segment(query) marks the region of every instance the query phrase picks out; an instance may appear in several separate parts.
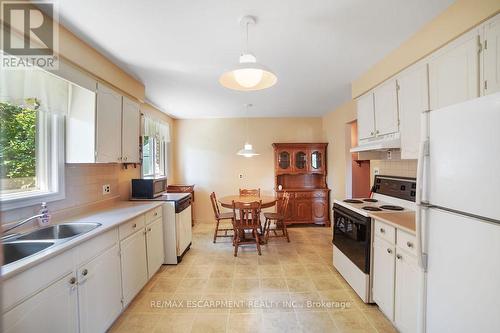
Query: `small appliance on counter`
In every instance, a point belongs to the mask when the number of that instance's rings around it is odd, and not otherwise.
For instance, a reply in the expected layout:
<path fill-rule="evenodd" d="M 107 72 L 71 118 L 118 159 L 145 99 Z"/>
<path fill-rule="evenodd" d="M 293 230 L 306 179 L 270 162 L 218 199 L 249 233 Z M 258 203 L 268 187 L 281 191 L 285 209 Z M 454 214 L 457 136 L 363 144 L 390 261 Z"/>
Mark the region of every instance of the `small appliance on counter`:
<path fill-rule="evenodd" d="M 190 248 L 192 241 L 191 208 L 192 196 L 190 193 L 167 193 L 159 189 L 167 189 L 166 178 L 163 178 L 164 184 L 158 186 L 158 191 L 155 190 L 155 185 L 151 186 L 148 178 L 146 182 L 136 182 L 137 189 L 134 193 L 134 182 L 138 179 L 132 179 L 132 196 L 131 201 L 163 201 L 162 209 L 163 229 L 164 251 L 164 264 L 177 264 L 181 262 L 183 256 Z M 150 197 L 144 194 L 158 193 Z M 162 181 L 155 182 L 157 179 L 152 184 L 160 184 Z M 147 190 L 143 191 L 144 187 Z"/>
<path fill-rule="evenodd" d="M 158 197 L 167 192 L 167 178 L 165 177 L 158 178 L 150 177 L 146 177 L 142 179 L 132 179 L 132 198 L 143 199 L 152 199 Z"/>

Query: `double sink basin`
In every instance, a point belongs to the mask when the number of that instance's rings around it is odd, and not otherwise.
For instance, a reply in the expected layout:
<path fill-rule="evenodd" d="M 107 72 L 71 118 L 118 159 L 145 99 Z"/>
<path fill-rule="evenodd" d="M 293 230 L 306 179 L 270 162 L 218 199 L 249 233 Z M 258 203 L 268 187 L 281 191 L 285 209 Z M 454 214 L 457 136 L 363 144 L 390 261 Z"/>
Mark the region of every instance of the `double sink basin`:
<path fill-rule="evenodd" d="M 78 223 L 67 223 L 49 226 L 38 229 L 22 234 L 17 234 L 10 236 L 3 241 L 3 250 L 4 258 L 3 265 L 7 265 L 35 254 L 48 248 L 65 242 L 76 237 L 84 234 L 100 226 L 100 223 Z"/>

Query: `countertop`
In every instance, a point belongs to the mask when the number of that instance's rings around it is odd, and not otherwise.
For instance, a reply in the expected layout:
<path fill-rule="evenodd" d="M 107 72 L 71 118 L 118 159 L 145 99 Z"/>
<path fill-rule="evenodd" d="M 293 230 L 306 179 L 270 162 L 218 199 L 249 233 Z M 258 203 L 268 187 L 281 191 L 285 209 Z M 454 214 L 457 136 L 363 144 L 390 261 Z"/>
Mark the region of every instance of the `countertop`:
<path fill-rule="evenodd" d="M 415 221 L 415 212 L 369 212 L 371 217 L 387 223 L 392 225 L 397 228 L 401 229 L 410 233 L 415 234 L 416 230 Z"/>
<path fill-rule="evenodd" d="M 129 200 L 137 202 L 138 201 L 144 202 L 151 201 L 153 202 L 156 201 L 163 201 L 161 202 L 168 201 L 178 201 L 187 197 L 191 195 L 191 194 L 187 192 L 185 193 L 167 193 L 152 199 L 132 198 Z"/>
<path fill-rule="evenodd" d="M 161 202 L 153 201 L 141 202 L 120 201 L 108 207 L 91 212 L 87 214 L 83 214 L 68 218 L 55 224 L 63 223 L 86 222 L 96 222 L 102 225 L 82 235 L 76 237 L 67 241 L 41 251 L 31 256 L 22 259 L 7 265 L 2 266 L 1 271 L 1 275 L 2 279 L 9 278 L 25 270 L 51 258 L 80 244 L 105 232 L 129 220 L 147 212 L 161 205 Z"/>

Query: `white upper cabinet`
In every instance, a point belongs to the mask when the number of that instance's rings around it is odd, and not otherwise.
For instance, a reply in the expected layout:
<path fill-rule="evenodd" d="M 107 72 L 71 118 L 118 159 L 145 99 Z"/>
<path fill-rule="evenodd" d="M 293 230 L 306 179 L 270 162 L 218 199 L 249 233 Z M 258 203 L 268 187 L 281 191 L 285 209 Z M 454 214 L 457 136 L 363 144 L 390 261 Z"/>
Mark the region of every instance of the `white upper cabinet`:
<path fill-rule="evenodd" d="M 484 95 L 495 93 L 500 91 L 500 15 L 497 15 L 496 17 L 486 23 L 484 27 L 483 56 L 483 81 L 482 90 Z"/>
<path fill-rule="evenodd" d="M 370 92 L 362 96 L 357 99 L 357 114 L 358 134 L 359 140 L 371 138 L 375 135 L 375 121 L 373 93 Z"/>
<path fill-rule="evenodd" d="M 479 97 L 479 35 L 478 30 L 474 29 L 459 38 L 432 55 L 429 61 L 429 78 L 430 108 L 433 110 Z"/>
<path fill-rule="evenodd" d="M 122 122 L 122 145 L 121 143 L 122 151 L 121 155 L 122 157 L 122 162 L 127 163 L 140 163 L 139 150 L 140 124 L 140 115 L 139 104 L 126 97 L 123 97 Z"/>
<path fill-rule="evenodd" d="M 421 113 L 429 109 L 428 76 L 427 64 L 424 63 L 413 66 L 399 75 L 397 79 L 399 88 L 398 93 L 399 112 L 400 124 L 401 150 L 401 159 L 417 159 L 420 139 Z"/>
<path fill-rule="evenodd" d="M 392 79 L 385 82 L 376 88 L 374 90 L 374 100 L 375 122 L 375 135 L 379 136 L 387 134 L 395 133 L 399 131 L 399 123 L 397 97 L 397 85 L 396 81 Z"/>
<path fill-rule="evenodd" d="M 97 96 L 97 105 L 96 158 L 96 162 L 101 163 L 114 163 L 121 162 L 122 115 L 122 97 L 119 93 L 104 85 L 105 84 L 98 83 Z"/>

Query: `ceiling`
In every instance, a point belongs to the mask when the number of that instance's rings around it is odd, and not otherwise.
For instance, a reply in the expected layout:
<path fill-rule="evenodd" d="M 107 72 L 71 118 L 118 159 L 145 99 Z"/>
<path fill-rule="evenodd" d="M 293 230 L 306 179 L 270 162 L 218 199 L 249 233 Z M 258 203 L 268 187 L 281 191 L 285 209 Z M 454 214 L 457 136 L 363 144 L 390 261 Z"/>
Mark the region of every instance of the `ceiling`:
<path fill-rule="evenodd" d="M 83 1 L 59 0 L 59 17 L 62 24 L 146 85 L 146 99 L 176 118 L 236 117 L 246 116 L 243 104 L 254 103 L 250 117 L 287 117 L 320 116 L 350 99 L 350 83 L 447 7 L 453 0 L 255 0 L 251 1 L 233 0 L 151 0 L 147 1 L 127 0 L 89 0 Z M 270 89 L 254 92 L 234 92 L 219 85 L 218 79 L 222 72 L 236 63 L 242 48 L 242 31 L 237 20 L 247 14 L 257 16 L 257 26 L 250 26 L 249 37 L 250 49 L 261 63 L 272 69 L 278 75 L 278 83 Z"/>

